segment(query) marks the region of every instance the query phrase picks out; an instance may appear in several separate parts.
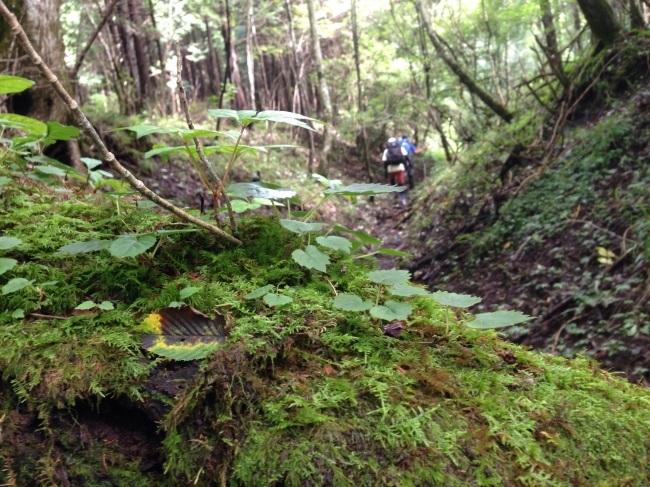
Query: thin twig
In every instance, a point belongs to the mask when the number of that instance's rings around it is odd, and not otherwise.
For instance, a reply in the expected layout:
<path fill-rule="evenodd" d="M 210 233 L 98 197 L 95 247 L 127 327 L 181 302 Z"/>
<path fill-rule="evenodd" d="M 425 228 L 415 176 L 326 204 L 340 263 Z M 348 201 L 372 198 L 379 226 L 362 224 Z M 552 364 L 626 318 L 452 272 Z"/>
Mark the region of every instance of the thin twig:
<path fill-rule="evenodd" d="M 35 50 L 24 30 L 13 13 L 8 9 L 2 0 L 0 0 L 0 13 L 5 19 L 11 28 L 12 32 L 29 56 L 32 62 L 50 83 L 58 95 L 64 102 L 72 114 L 76 126 L 82 130 L 92 141 L 101 155 L 102 160 L 127 181 L 133 188 L 158 205 L 166 209 L 180 218 L 205 229 L 237 245 L 242 245 L 241 241 L 213 225 L 191 215 L 156 194 L 118 162 L 113 153 L 108 150 L 103 141 L 77 103 L 62 85 L 58 79 Z"/>
<path fill-rule="evenodd" d="M 100 32 L 112 14 L 114 9 L 116 5 L 119 0 L 113 0 L 109 6 L 106 9 L 99 24 L 98 24 L 93 33 L 90 37 L 86 45 L 79 54 L 76 61 L 71 73 L 72 78 L 76 78 L 79 70 L 87 53 L 91 47 Z"/>

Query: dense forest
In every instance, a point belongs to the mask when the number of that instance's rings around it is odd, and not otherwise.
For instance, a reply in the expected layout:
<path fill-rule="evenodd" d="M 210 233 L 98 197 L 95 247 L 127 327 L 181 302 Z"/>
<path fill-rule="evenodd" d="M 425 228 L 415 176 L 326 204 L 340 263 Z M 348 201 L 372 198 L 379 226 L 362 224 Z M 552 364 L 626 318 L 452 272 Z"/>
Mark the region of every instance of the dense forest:
<path fill-rule="evenodd" d="M 650 481 L 650 154 L 650 2 L 643 0 L 378 0 L 220 0 L 104 0 L 4 0 L 0 8 L 0 485 L 120 486 L 125 485 L 535 485 L 648 485 Z"/>

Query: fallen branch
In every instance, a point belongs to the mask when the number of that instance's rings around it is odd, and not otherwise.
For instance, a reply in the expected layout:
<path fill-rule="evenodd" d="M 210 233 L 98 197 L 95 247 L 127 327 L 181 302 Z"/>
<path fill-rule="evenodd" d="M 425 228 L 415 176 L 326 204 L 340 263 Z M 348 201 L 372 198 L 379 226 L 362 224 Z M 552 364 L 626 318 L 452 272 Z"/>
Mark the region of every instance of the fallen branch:
<path fill-rule="evenodd" d="M 156 194 L 118 162 L 113 153 L 108 150 L 101 138 L 76 102 L 62 85 L 34 48 L 22 27 L 15 16 L 6 6 L 2 0 L 0 0 L 0 14 L 8 23 L 14 35 L 27 53 L 32 62 L 51 84 L 58 95 L 63 101 L 72 114 L 76 126 L 84 132 L 92 141 L 98 149 L 102 159 L 106 163 L 135 189 L 150 200 L 184 220 L 207 230 L 237 245 L 242 245 L 241 241 L 213 225 L 189 214 Z"/>

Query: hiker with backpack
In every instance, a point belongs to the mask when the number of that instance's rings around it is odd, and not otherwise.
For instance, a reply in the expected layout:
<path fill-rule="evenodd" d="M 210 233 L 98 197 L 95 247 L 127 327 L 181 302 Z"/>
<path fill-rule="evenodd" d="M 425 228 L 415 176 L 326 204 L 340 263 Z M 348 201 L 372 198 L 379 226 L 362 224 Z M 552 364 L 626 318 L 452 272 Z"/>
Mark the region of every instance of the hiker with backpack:
<path fill-rule="evenodd" d="M 418 150 L 414 144 L 410 142 L 408 136 L 403 135 L 399 142 L 402 147 L 405 148 L 408 154 L 407 159 L 406 171 L 408 178 L 409 188 L 414 189 L 413 172 L 413 161 L 414 155 L 419 154 L 424 151 L 427 147 L 422 148 Z"/>
<path fill-rule="evenodd" d="M 405 184 L 405 174 L 408 161 L 408 153 L 407 149 L 403 147 L 395 137 L 388 138 L 386 148 L 383 154 L 382 159 L 384 166 L 385 177 L 389 178 L 391 185 L 399 185 L 401 186 Z M 406 207 L 406 194 L 404 190 L 400 194 L 402 205 Z"/>

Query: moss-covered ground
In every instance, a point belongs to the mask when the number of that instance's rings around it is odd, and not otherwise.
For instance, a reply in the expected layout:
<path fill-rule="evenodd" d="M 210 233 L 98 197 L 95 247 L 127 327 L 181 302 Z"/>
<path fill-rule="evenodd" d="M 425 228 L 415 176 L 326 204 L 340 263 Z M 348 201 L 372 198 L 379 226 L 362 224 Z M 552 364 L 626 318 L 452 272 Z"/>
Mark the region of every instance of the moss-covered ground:
<path fill-rule="evenodd" d="M 502 341 L 497 333 L 466 328 L 463 313 L 452 313 L 447 333 L 447 311 L 426 297 L 416 297 L 404 333 L 396 339 L 383 333 L 381 324 L 364 313 L 342 312 L 329 305 L 335 292 L 352 292 L 372 298 L 377 290 L 365 277 L 366 267 L 342 253 L 335 253 L 327 276 L 300 268 L 290 257 L 301 241 L 271 218 L 243 217 L 237 233 L 245 245 L 231 248 L 202 232 L 159 235 L 157 245 L 139 257 L 114 258 L 107 250 L 77 255 L 60 255 L 56 249 L 71 243 L 179 227 L 173 218 L 123 202 L 118 209 L 112 201 L 77 189 L 67 194 L 36 181 L 20 177 L 6 169 L 2 175 L 12 180 L 0 187 L 0 227 L 3 236 L 19 238 L 23 243 L 0 253 L 20 263 L 0 276 L 0 286 L 18 277 L 34 282 L 0 297 L 0 483 L 4 485 L 246 485 L 394 485 L 638 485 L 650 484 L 650 392 L 604 371 L 587 358 L 565 359 L 536 353 Z M 145 316 L 181 299 L 180 291 L 190 286 L 200 289 L 184 301 L 209 316 L 217 312 L 226 316 L 228 341 L 203 361 L 175 362 L 143 351 L 138 330 Z M 244 296 L 265 284 L 273 284 L 294 302 L 274 308 Z M 84 301 L 111 302 L 115 309 L 80 311 L 74 308 Z"/>

